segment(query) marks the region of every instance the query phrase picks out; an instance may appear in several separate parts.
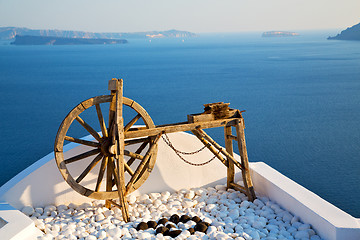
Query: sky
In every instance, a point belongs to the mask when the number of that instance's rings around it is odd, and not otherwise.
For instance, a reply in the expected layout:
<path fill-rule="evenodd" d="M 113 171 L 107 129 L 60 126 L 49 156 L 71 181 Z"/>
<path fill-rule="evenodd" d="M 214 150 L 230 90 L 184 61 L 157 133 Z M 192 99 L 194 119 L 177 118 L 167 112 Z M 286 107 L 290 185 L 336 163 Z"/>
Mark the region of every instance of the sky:
<path fill-rule="evenodd" d="M 125 0 L 0 0 L 0 26 L 26 27 L 33 29 L 49 29 L 76 30 L 96 32 L 132 32 L 175 29 L 189 31 L 197 33 L 212 32 L 232 32 L 269 31 L 273 30 L 286 31 L 325 29 L 344 29 L 360 22 L 360 0 Z"/>

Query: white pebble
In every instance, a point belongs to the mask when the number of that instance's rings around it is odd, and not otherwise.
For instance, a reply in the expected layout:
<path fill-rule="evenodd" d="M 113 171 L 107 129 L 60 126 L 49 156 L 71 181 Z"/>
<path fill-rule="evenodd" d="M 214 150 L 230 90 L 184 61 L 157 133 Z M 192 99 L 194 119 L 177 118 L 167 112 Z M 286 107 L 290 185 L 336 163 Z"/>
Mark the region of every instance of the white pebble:
<path fill-rule="evenodd" d="M 310 225 L 308 224 L 301 224 L 298 228 L 299 231 L 310 229 Z"/>
<path fill-rule="evenodd" d="M 161 197 L 161 194 L 159 193 L 151 193 L 150 192 L 149 197 L 153 200 L 157 199 Z"/>
<path fill-rule="evenodd" d="M 52 205 L 48 205 L 50 206 L 46 206 L 44 209 L 44 212 L 49 212 L 56 211 L 56 207 Z"/>
<path fill-rule="evenodd" d="M 129 203 L 130 204 L 134 204 L 135 203 L 137 199 L 136 196 L 132 195 L 128 195 L 127 198 L 127 199 Z"/>
<path fill-rule="evenodd" d="M 187 199 L 182 202 L 182 206 L 185 208 L 189 208 L 193 207 L 196 203 L 195 201 L 187 200 Z"/>
<path fill-rule="evenodd" d="M 239 209 L 234 209 L 230 210 L 228 215 L 230 218 L 234 220 L 234 219 L 238 218 L 240 214 L 238 210 Z"/>
<path fill-rule="evenodd" d="M 25 215 L 30 216 L 35 212 L 34 208 L 30 206 L 24 206 L 26 207 L 22 208 L 22 210 L 21 210 Z"/>
<path fill-rule="evenodd" d="M 310 237 L 308 232 L 306 231 L 297 231 L 297 233 L 296 231 L 294 235 L 295 237 L 296 238 L 300 239 L 303 238 L 308 238 Z"/>
<path fill-rule="evenodd" d="M 141 222 L 152 220 L 156 221 L 164 217 L 169 218 L 172 214 L 187 215 L 191 217 L 198 216 L 203 221 L 210 223 L 206 233 L 196 232 L 193 236 L 185 229 L 194 228 L 196 223 L 192 221 L 177 224 L 176 228 L 183 231 L 175 240 L 192 239 L 224 239 L 251 240 L 266 239 L 270 240 L 277 239 L 291 239 L 298 238 L 319 240 L 320 238 L 309 224 L 301 222 L 299 218 L 284 210 L 267 198 L 261 197 L 250 203 L 245 195 L 232 189 L 225 191 L 226 185 L 218 185 L 214 187 L 190 189 L 190 190 L 183 189 L 172 194 L 168 192 L 143 194 L 139 196 L 129 195 L 127 197 L 131 222 L 127 223 L 123 221 L 121 209 L 114 207 L 110 210 L 104 207 L 103 201 L 95 201 L 91 203 L 85 203 L 78 206 L 74 204 L 54 206 L 33 209 L 32 218 L 36 227 L 45 232 L 48 239 L 80 239 L 84 240 L 101 239 L 105 240 L 120 239 L 149 239 L 170 240 L 170 236 L 156 235 L 155 229 L 150 229 L 138 231 L 134 228 Z M 30 208 L 28 214 L 32 212 Z"/>
<path fill-rule="evenodd" d="M 97 237 L 92 235 L 88 235 L 85 239 L 86 240 L 97 240 Z M 76 239 L 77 239 L 77 238 L 76 237 Z"/>
<path fill-rule="evenodd" d="M 250 202 L 246 201 L 243 201 L 240 205 L 240 207 L 244 208 L 248 208 L 250 206 Z"/>
<path fill-rule="evenodd" d="M 289 212 L 285 212 L 284 216 L 283 217 L 283 221 L 286 222 L 290 222 L 293 218 L 293 217 Z"/>
<path fill-rule="evenodd" d="M 99 213 L 100 214 L 95 215 L 95 221 L 97 222 L 101 221 L 105 219 L 105 216 L 103 214 Z"/>
<path fill-rule="evenodd" d="M 321 240 L 321 239 L 318 235 L 315 235 L 311 236 L 310 240 Z"/>

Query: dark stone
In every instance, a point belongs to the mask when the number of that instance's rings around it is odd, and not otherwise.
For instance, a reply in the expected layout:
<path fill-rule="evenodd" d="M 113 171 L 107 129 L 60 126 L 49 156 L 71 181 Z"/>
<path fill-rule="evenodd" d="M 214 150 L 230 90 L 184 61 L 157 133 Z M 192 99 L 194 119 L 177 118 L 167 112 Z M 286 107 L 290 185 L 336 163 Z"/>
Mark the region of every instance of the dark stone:
<path fill-rule="evenodd" d="M 165 225 L 166 222 L 167 224 L 168 220 L 169 219 L 163 218 L 158 221 L 159 226 L 160 224 Z"/>
<path fill-rule="evenodd" d="M 199 224 L 198 222 L 194 228 L 195 232 L 196 231 L 204 232 L 205 233 L 208 227 L 204 222 L 199 222 Z"/>
<path fill-rule="evenodd" d="M 168 235 L 173 238 L 174 238 L 181 234 L 182 230 L 172 230 L 174 231 L 169 231 Z"/>
<path fill-rule="evenodd" d="M 158 224 L 154 221 L 149 221 L 147 222 L 148 228 L 151 228 L 156 229 L 157 225 Z"/>
<path fill-rule="evenodd" d="M 165 226 L 169 229 L 174 228 L 176 228 L 176 225 L 171 223 L 170 223 Z"/>
<path fill-rule="evenodd" d="M 180 218 L 179 217 L 177 214 L 173 214 L 170 218 L 169 221 L 174 222 L 172 223 L 178 224 Z"/>
<path fill-rule="evenodd" d="M 210 223 L 206 222 L 201 222 L 204 223 L 208 228 L 210 225 Z"/>
<path fill-rule="evenodd" d="M 149 228 L 147 223 L 143 222 L 142 222 L 138 224 L 136 228 L 137 231 L 141 230 L 145 230 Z"/>
<path fill-rule="evenodd" d="M 201 222 L 201 220 L 198 216 L 194 216 L 194 217 L 190 219 L 196 223 Z"/>
<path fill-rule="evenodd" d="M 189 228 L 188 231 L 189 231 L 192 236 L 195 232 L 194 228 Z"/>
<path fill-rule="evenodd" d="M 182 215 L 180 218 L 180 222 L 185 223 L 190 220 L 190 217 L 187 215 Z"/>
<path fill-rule="evenodd" d="M 169 233 L 169 229 L 167 227 L 161 226 L 156 229 L 156 234 L 162 233 L 164 236 L 168 234 Z"/>

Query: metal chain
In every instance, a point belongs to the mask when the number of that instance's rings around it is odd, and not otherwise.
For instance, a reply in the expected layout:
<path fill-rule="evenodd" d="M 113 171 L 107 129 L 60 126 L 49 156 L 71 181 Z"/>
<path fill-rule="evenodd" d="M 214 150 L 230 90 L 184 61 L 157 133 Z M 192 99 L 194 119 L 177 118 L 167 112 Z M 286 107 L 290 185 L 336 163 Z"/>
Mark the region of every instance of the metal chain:
<path fill-rule="evenodd" d="M 178 156 L 178 157 L 186 163 L 195 166 L 203 166 L 210 163 L 212 161 L 216 158 L 216 155 L 215 155 L 209 160 L 205 162 L 201 163 L 193 163 L 185 159 L 181 156 L 181 154 L 186 155 L 192 155 L 198 153 L 207 147 L 206 145 L 198 150 L 191 152 L 183 152 L 176 149 L 171 142 L 168 136 L 167 136 L 165 132 L 162 136 L 162 137 L 164 141 L 170 148 L 174 150 L 174 151 Z M 217 153 L 220 154 L 221 150 Z"/>
<path fill-rule="evenodd" d="M 192 155 L 198 153 L 206 148 L 206 145 L 199 149 L 195 151 L 191 152 L 185 152 L 177 150 L 173 145 L 170 140 L 166 133 L 163 134 L 163 139 L 175 152 L 185 155 Z M 165 139 L 164 137 L 165 135 Z"/>

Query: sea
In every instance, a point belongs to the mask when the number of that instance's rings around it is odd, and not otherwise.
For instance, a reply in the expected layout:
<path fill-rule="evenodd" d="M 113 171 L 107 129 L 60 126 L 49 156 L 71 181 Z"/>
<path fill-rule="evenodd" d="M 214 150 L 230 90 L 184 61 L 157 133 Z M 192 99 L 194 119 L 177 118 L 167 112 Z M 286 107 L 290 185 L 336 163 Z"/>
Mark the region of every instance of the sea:
<path fill-rule="evenodd" d="M 327 40 L 327 36 L 335 36 L 338 30 L 302 31 L 298 37 L 262 38 L 260 32 L 200 34 L 195 38 L 155 39 L 129 39 L 129 44 L 111 45 L 40 46 L 16 46 L 0 41 L 0 186 L 18 173 L 52 151 L 57 130 L 68 112 L 80 102 L 91 97 L 108 94 L 108 80 L 115 78 L 124 78 L 124 95 L 134 100 L 146 109 L 156 125 L 187 121 L 187 114 L 203 113 L 203 104 L 218 102 L 230 103 L 230 107 L 246 111 L 243 115 L 246 127 L 245 132 L 249 161 L 254 162 L 262 161 L 356 218 L 360 215 L 360 41 L 349 41 Z M 222 128 L 208 131 L 215 140 L 224 145 L 223 132 Z"/>

